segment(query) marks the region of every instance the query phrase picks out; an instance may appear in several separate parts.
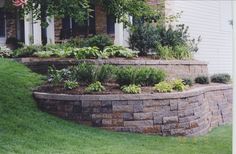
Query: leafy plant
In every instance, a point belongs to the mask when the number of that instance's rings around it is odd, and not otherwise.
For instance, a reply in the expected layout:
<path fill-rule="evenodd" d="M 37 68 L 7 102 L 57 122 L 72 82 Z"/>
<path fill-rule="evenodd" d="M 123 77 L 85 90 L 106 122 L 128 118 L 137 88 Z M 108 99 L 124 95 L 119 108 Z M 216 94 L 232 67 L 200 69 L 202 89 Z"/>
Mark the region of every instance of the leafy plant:
<path fill-rule="evenodd" d="M 32 55 L 42 58 L 48 58 L 52 56 L 53 54 L 53 52 L 51 51 L 39 51 L 37 52 L 36 52 Z"/>
<path fill-rule="evenodd" d="M 3 57 L 1 58 L 6 57 L 11 57 L 13 53 L 10 49 L 5 46 L 0 46 L 0 57 Z"/>
<path fill-rule="evenodd" d="M 193 84 L 193 80 L 190 78 L 184 78 L 183 80 L 182 78 L 184 85 L 192 86 Z"/>
<path fill-rule="evenodd" d="M 174 90 L 180 91 L 184 91 L 187 87 L 184 83 L 183 80 L 179 79 L 178 79 L 171 81 L 172 86 Z"/>
<path fill-rule="evenodd" d="M 102 82 L 97 81 L 96 82 L 89 85 L 85 90 L 85 92 L 89 93 L 94 92 L 101 92 L 105 90 L 105 87 L 100 83 Z"/>
<path fill-rule="evenodd" d="M 25 46 L 21 48 L 19 48 L 13 51 L 13 56 L 16 57 L 28 57 L 33 56 L 34 53 L 38 52 L 43 51 L 42 48 L 42 46 L 32 45 L 28 46 Z"/>
<path fill-rule="evenodd" d="M 112 46 L 108 46 L 104 49 L 102 54 L 107 56 L 108 57 L 120 57 L 131 58 L 137 56 L 138 52 L 121 46 L 117 46 L 113 45 Z"/>
<path fill-rule="evenodd" d="M 96 35 L 92 37 L 85 40 L 84 42 L 84 46 L 87 47 L 97 47 L 99 50 L 103 50 L 106 46 L 109 46 L 113 44 L 113 42 L 109 36 L 107 35 Z"/>
<path fill-rule="evenodd" d="M 85 48 L 80 48 L 74 51 L 74 54 L 77 59 L 81 59 L 92 58 L 97 58 L 101 55 L 101 51 L 100 53 L 99 48 L 95 47 L 83 47 Z"/>
<path fill-rule="evenodd" d="M 200 76 L 196 78 L 195 77 L 195 82 L 201 84 L 209 84 L 209 78 L 206 76 Z"/>
<path fill-rule="evenodd" d="M 105 82 L 112 78 L 114 74 L 116 69 L 115 68 L 113 65 L 104 65 L 100 66 L 97 70 L 97 80 L 101 82 Z"/>
<path fill-rule="evenodd" d="M 230 82 L 231 80 L 231 78 L 229 74 L 228 74 L 222 73 L 224 74 L 215 74 L 211 76 L 211 82 L 218 83 L 225 83 L 225 84 Z"/>
<path fill-rule="evenodd" d="M 172 92 L 173 88 L 172 84 L 165 81 L 163 81 L 157 84 L 155 84 L 154 89 L 156 91 L 162 93 Z"/>
<path fill-rule="evenodd" d="M 95 65 L 87 63 L 84 63 L 80 64 L 73 69 L 76 69 L 77 76 L 77 80 L 80 81 L 89 83 L 93 82 L 97 80 L 97 67 Z"/>
<path fill-rule="evenodd" d="M 54 67 L 49 67 L 49 72 L 48 70 L 49 74 L 49 78 L 48 81 L 54 85 L 57 85 L 63 81 L 62 71 L 60 70 L 58 70 Z"/>
<path fill-rule="evenodd" d="M 121 90 L 125 93 L 132 94 L 136 94 L 141 93 L 141 89 L 140 85 L 131 84 L 131 85 L 126 86 L 126 85 L 121 87 Z"/>
<path fill-rule="evenodd" d="M 150 24 L 145 24 L 141 21 L 137 21 L 137 22 L 132 28 L 130 34 L 129 40 L 129 44 L 131 48 L 131 49 L 140 51 L 139 55 L 144 56 L 148 54 L 149 52 L 153 52 L 155 51 L 156 43 L 157 45 L 160 39 L 159 32 L 158 34 L 157 28 L 156 28 Z"/>
<path fill-rule="evenodd" d="M 125 85 L 135 84 L 139 85 L 148 86 L 153 85 L 156 83 L 158 83 L 164 80 L 166 76 L 164 72 L 161 70 L 152 68 L 144 67 L 139 68 L 135 67 L 123 67 L 119 69 L 118 69 L 116 73 L 116 80 L 118 84 L 122 86 Z"/>
<path fill-rule="evenodd" d="M 157 49 L 158 56 L 162 59 L 167 60 L 169 60 L 174 59 L 173 50 L 173 48 L 168 46 L 164 46 L 158 45 L 156 49 Z"/>
<path fill-rule="evenodd" d="M 74 88 L 78 87 L 78 82 L 74 81 L 70 81 L 68 80 L 64 82 L 64 88 L 69 90 L 76 89 Z"/>

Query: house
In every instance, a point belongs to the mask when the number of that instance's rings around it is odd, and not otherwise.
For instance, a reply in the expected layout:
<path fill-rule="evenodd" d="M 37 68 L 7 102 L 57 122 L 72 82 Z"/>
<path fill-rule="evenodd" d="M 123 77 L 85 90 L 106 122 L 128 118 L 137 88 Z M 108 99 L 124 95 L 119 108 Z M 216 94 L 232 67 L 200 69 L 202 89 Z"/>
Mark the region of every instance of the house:
<path fill-rule="evenodd" d="M 195 0 L 191 1 L 181 0 L 165 0 L 165 4 L 166 14 L 168 15 L 183 11 L 180 23 L 184 23 L 190 27 L 189 31 L 193 37 L 197 37 L 201 34 L 202 41 L 199 46 L 199 50 L 195 56 L 196 59 L 205 61 L 209 63 L 209 70 L 210 74 L 217 73 L 232 73 L 233 36 L 232 35 L 233 31 L 232 24 L 232 1 L 214 1 L 210 0 L 200 1 Z M 43 39 L 43 41 L 49 43 L 59 42 L 72 36 L 80 36 L 104 33 L 109 35 L 114 38 L 114 42 L 119 45 L 128 46 L 127 42 L 129 34 L 127 29 L 125 29 L 122 23 L 116 23 L 114 18 L 106 14 L 101 7 L 93 5 L 92 7 L 95 11 L 93 12 L 94 18 L 90 18 L 87 23 L 87 25 L 81 25 L 77 24 L 70 18 L 59 19 L 55 18 L 48 19 L 50 25 L 45 29 L 40 26 L 40 22 L 33 23 L 30 19 L 30 15 L 23 20 L 20 19 L 17 11 L 7 12 L 3 12 L 2 5 L 3 7 L 4 0 L 0 0 L 0 44 L 5 44 L 6 38 L 15 37 L 29 45 L 31 41 L 35 44 L 41 44 Z M 149 0 L 148 2 L 152 5 L 157 5 L 160 0 Z"/>

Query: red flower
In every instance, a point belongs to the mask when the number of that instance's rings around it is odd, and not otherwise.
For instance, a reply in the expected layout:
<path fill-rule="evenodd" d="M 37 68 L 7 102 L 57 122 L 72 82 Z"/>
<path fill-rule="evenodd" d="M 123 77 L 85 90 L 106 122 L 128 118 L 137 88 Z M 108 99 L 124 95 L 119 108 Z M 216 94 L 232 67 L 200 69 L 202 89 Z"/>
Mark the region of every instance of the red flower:
<path fill-rule="evenodd" d="M 18 7 L 22 6 L 22 8 L 25 4 L 26 6 L 27 0 L 12 0 L 13 5 L 17 7 Z"/>

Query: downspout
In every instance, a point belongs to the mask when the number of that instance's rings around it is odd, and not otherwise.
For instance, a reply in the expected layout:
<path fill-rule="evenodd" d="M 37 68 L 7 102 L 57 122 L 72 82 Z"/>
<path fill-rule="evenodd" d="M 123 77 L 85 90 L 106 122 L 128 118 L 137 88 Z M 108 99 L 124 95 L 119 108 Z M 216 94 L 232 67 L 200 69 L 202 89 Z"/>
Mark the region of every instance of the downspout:
<path fill-rule="evenodd" d="M 236 154 L 236 145 L 235 147 L 236 141 L 236 125 L 235 127 L 236 121 L 236 1 L 232 1 L 233 17 L 233 147 L 232 145 L 233 149 L 233 154 Z"/>

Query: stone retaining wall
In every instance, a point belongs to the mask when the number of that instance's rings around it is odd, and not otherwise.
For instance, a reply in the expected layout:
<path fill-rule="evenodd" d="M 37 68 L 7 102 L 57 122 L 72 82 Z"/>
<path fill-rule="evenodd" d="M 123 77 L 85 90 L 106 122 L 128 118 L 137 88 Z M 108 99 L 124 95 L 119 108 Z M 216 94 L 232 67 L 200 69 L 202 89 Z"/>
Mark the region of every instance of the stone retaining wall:
<path fill-rule="evenodd" d="M 99 64 L 109 64 L 121 66 L 134 66 L 141 67 L 143 66 L 159 68 L 164 70 L 170 78 L 174 77 L 179 78 L 188 78 L 188 77 L 193 79 L 198 76 L 201 75 L 207 75 L 208 73 L 207 63 L 199 61 L 193 60 L 161 60 L 139 59 L 129 60 L 121 58 L 109 59 L 101 60 L 86 60 L 64 59 L 52 58 L 48 59 L 32 58 L 17 58 L 16 60 L 26 65 L 34 71 L 38 73 L 46 74 L 48 69 L 48 67 L 53 65 L 57 68 L 59 69 L 63 68 L 83 62 L 89 62 Z"/>
<path fill-rule="evenodd" d="M 209 86 L 198 88 L 184 92 L 178 93 L 137 94 L 133 95 L 126 94 L 124 95 L 77 95 L 51 94 L 38 92 L 34 92 L 34 96 L 38 103 L 38 107 L 42 110 L 65 119 L 94 126 L 116 131 L 120 131 L 144 133 L 153 133 L 163 135 L 171 135 L 192 136 L 205 134 L 213 128 L 231 122 L 232 120 L 232 89 L 231 85 L 219 85 L 215 86 Z"/>

